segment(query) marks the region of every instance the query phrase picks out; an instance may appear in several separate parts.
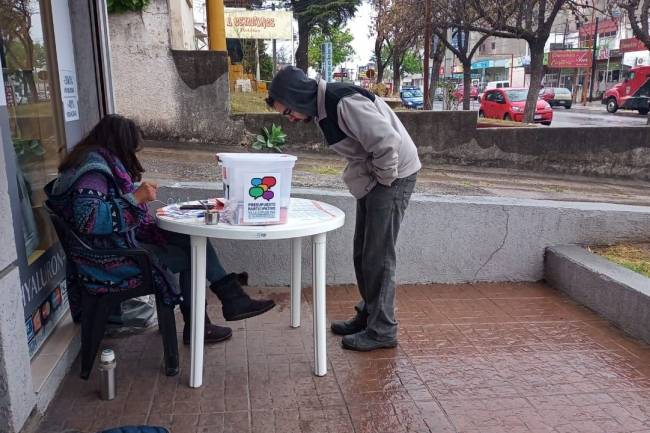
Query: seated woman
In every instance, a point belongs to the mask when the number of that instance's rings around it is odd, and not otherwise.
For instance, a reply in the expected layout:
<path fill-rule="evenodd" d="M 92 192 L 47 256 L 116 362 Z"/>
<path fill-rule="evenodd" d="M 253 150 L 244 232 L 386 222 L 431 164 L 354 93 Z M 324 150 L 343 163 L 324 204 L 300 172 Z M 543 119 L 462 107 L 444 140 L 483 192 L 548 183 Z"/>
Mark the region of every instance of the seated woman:
<path fill-rule="evenodd" d="M 147 211 L 147 203 L 156 200 L 157 185 L 144 181 L 137 189 L 133 182 L 139 182 L 144 171 L 136 155 L 142 144 L 142 133 L 133 121 L 117 115 L 108 115 L 69 153 L 59 167 L 59 176 L 45 187 L 49 207 L 64 219 L 83 241 L 95 248 L 146 248 L 152 253 L 154 283 L 163 295 L 163 301 L 169 305 L 179 304 L 184 320 L 183 343 L 190 344 L 191 295 L 190 244 L 189 236 L 170 233 L 159 229 Z M 210 288 L 221 301 L 223 314 L 227 321 L 240 320 L 262 314 L 275 306 L 273 300 L 252 300 L 241 287 L 247 283 L 247 274 L 226 274 L 210 242 L 207 246 L 206 267 Z M 85 289 L 97 294 L 124 291 L 137 287 L 142 279 L 140 269 L 128 258 L 117 258 L 110 262 L 88 254 L 68 257 L 75 264 L 77 275 L 71 276 L 82 282 Z M 206 312 L 205 323 L 205 343 L 212 343 L 231 338 L 232 329 L 211 324 Z M 180 273 L 178 287 L 170 273 Z"/>

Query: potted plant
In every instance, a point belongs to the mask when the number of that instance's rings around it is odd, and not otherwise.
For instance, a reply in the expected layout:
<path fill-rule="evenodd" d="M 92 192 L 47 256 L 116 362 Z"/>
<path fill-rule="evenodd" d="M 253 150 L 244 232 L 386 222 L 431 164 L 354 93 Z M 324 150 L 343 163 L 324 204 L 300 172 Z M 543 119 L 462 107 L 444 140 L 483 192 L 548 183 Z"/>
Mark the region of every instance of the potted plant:
<path fill-rule="evenodd" d="M 261 134 L 257 135 L 255 140 L 252 144 L 252 149 L 260 151 L 270 151 L 281 152 L 286 140 L 286 135 L 280 126 L 272 124 L 270 131 L 266 126 L 262 128 Z"/>

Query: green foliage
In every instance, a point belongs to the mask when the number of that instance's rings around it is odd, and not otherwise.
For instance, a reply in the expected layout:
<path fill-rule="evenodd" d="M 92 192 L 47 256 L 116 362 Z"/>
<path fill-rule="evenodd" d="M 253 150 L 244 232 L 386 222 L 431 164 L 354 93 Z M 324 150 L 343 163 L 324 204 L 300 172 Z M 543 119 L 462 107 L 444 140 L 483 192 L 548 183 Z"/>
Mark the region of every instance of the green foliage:
<path fill-rule="evenodd" d="M 351 44 L 354 38 L 352 34 L 347 30 L 342 30 L 338 28 L 332 29 L 329 35 L 324 34 L 320 28 L 315 27 L 310 34 L 308 51 L 309 61 L 309 65 L 319 72 L 322 68 L 321 59 L 321 46 L 327 39 L 327 35 L 332 43 L 332 65 L 335 66 L 342 63 L 355 54 L 355 52 Z"/>
<path fill-rule="evenodd" d="M 361 4 L 361 0 L 321 0 L 317 1 L 311 0 L 288 0 L 286 6 L 292 9 L 297 19 L 303 20 L 310 26 L 318 26 L 326 32 L 340 26 L 344 23 L 356 13 L 357 7 Z"/>
<path fill-rule="evenodd" d="M 415 74 L 423 72 L 423 60 L 421 55 L 419 51 L 414 50 L 410 50 L 405 54 L 404 58 L 401 71 L 402 75 L 407 74 Z"/>
<path fill-rule="evenodd" d="M 141 11 L 149 5 L 150 0 L 107 0 L 107 8 L 109 13 L 118 13 L 130 11 Z"/>
<path fill-rule="evenodd" d="M 262 128 L 261 134 L 256 136 L 255 140 L 252 144 L 252 148 L 256 150 L 280 152 L 286 141 L 286 136 L 281 127 L 274 124 L 273 123 L 270 132 L 267 127 Z"/>
<path fill-rule="evenodd" d="M 35 156 L 39 157 L 45 155 L 45 150 L 42 145 L 40 140 L 34 139 L 14 139 L 13 141 L 14 149 L 16 154 L 19 158 L 26 157 Z"/>
<path fill-rule="evenodd" d="M 243 54 L 242 64 L 246 73 L 254 76 L 256 72 L 255 40 L 241 40 L 241 43 Z M 273 77 L 272 74 L 273 64 L 272 57 L 266 53 L 267 44 L 264 40 L 258 40 L 259 48 L 260 74 L 261 81 L 271 81 Z"/>
<path fill-rule="evenodd" d="M 10 41 L 7 45 L 7 51 L 10 55 L 7 55 L 7 63 L 6 67 L 11 71 L 14 71 L 30 69 L 43 69 L 47 67 L 47 60 L 46 51 L 43 44 L 36 42 L 32 44 L 29 57 L 27 51 L 31 47 L 26 47 L 24 43 L 17 41 Z"/>
<path fill-rule="evenodd" d="M 438 82 L 438 87 L 441 91 L 443 110 L 452 111 L 458 110 L 459 106 L 459 102 L 454 95 L 456 88 L 456 84 L 451 81 L 446 80 Z"/>

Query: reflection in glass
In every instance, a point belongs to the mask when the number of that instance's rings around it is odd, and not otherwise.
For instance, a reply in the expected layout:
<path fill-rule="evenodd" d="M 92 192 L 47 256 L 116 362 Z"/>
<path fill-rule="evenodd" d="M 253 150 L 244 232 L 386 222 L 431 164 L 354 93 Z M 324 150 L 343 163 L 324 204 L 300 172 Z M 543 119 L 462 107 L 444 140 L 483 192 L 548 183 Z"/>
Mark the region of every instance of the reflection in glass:
<path fill-rule="evenodd" d="M 24 239 L 30 265 L 51 246 L 55 239 L 42 208 L 44 197 L 42 190 L 45 184 L 56 176 L 57 167 L 63 154 L 64 144 L 57 139 L 54 106 L 51 97 L 51 79 L 49 71 L 47 46 L 43 36 L 41 11 L 38 0 L 0 0 L 0 59 L 5 86 L 5 92 L 10 120 L 11 133 L 17 162 L 17 180 L 23 221 Z"/>

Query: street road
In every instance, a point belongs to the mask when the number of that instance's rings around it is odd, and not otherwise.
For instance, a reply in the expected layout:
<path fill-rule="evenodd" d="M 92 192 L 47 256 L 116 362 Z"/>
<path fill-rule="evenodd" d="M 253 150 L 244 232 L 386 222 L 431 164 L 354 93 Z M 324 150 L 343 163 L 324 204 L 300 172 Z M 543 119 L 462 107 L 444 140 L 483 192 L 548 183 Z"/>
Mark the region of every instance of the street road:
<path fill-rule="evenodd" d="M 554 108 L 554 115 L 551 127 L 570 127 L 581 126 L 585 127 L 604 126 L 644 126 L 647 122 L 647 116 L 643 116 L 631 111 L 627 112 L 622 111 L 615 114 L 607 113 L 603 105 L 602 111 L 598 111 L 576 107 L 573 107 L 568 110 L 562 107 L 558 107 Z"/>
<path fill-rule="evenodd" d="M 647 116 L 643 116 L 634 111 L 620 111 L 615 114 L 607 113 L 604 106 L 586 107 L 575 105 L 569 111 L 563 107 L 555 107 L 553 121 L 550 127 L 595 127 L 610 126 L 614 127 L 627 126 L 645 126 L 647 121 Z M 471 109 L 475 111 L 479 110 L 479 103 L 472 101 Z M 434 105 L 434 110 L 442 110 L 442 103 L 437 101 Z"/>

